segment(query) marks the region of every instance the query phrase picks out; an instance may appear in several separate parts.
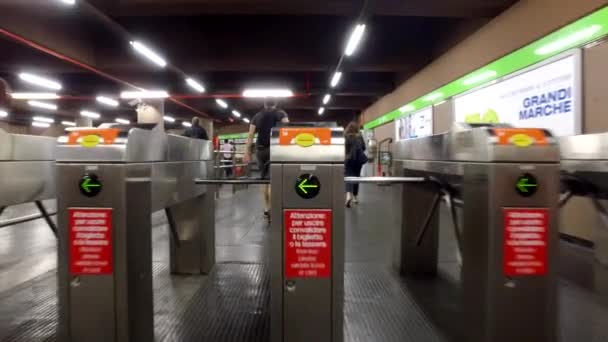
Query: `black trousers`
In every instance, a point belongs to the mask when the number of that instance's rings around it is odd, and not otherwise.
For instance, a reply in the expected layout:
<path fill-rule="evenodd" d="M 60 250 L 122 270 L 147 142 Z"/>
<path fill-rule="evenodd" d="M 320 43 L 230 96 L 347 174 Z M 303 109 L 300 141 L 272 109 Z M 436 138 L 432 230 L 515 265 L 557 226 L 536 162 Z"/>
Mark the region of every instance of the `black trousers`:
<path fill-rule="evenodd" d="M 363 165 L 360 164 L 356 162 L 347 160 L 345 163 L 345 176 L 348 177 L 358 177 L 360 176 Z M 357 196 L 359 191 L 359 184 L 355 183 L 347 183 L 346 186 L 346 192 L 350 192 L 354 194 L 353 195 Z"/>

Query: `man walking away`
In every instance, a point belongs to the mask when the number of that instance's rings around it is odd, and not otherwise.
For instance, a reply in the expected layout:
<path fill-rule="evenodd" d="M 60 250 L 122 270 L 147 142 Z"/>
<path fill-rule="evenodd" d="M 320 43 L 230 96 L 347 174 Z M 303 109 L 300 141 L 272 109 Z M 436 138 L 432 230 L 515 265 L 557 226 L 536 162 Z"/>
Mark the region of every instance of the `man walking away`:
<path fill-rule="evenodd" d="M 209 140 L 207 132 L 200 124 L 200 119 L 197 117 L 193 117 L 192 120 L 192 127 L 189 128 L 185 130 L 184 136 L 192 138 L 205 140 Z"/>
<path fill-rule="evenodd" d="M 231 178 L 233 173 L 234 163 L 234 146 L 228 141 L 230 140 L 224 140 L 224 142 L 221 147 L 222 157 L 222 166 L 226 166 L 225 171 L 226 178 Z M 231 167 L 226 167 L 229 166 Z"/>
<path fill-rule="evenodd" d="M 287 113 L 277 108 L 277 100 L 274 98 L 266 98 L 264 102 L 264 109 L 255 115 L 251 121 L 244 158 L 246 164 L 251 161 L 251 150 L 254 134 L 258 134 L 257 139 L 255 144 L 258 166 L 261 171 L 261 175 L 262 179 L 269 179 L 270 153 L 270 145 L 271 131 L 279 122 L 288 123 Z M 270 185 L 264 185 L 263 191 L 264 195 L 265 205 L 264 215 L 270 219 Z"/>

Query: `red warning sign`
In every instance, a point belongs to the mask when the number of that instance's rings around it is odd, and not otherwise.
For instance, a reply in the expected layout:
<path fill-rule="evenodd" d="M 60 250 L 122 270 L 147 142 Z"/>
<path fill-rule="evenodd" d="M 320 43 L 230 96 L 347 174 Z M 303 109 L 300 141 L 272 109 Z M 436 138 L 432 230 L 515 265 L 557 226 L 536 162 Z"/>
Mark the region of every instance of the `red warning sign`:
<path fill-rule="evenodd" d="M 332 210 L 284 210 L 285 244 L 285 278 L 326 278 L 330 277 L 331 271 L 331 234 Z"/>
<path fill-rule="evenodd" d="M 547 271 L 548 230 L 549 224 L 549 210 L 545 208 L 503 208 L 504 216 L 504 272 L 506 276 L 545 275 Z"/>
<path fill-rule="evenodd" d="M 105 275 L 112 274 L 113 270 L 112 251 L 112 208 L 68 208 L 69 219 L 70 271 L 71 275 Z"/>

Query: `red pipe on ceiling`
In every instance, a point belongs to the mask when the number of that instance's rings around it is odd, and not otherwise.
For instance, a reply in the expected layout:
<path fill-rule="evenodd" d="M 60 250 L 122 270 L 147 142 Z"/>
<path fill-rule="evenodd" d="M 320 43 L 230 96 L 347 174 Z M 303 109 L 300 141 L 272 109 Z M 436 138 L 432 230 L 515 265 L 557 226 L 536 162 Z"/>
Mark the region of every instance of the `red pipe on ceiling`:
<path fill-rule="evenodd" d="M 79 61 L 34 42 L 16 34 L 0 28 L 0 34 L 1 34 L 17 42 L 42 52 L 77 66 L 101 76 L 116 82 L 139 90 L 144 90 L 142 88 L 109 74 L 95 68 Z M 209 118 L 211 117 L 207 114 L 193 108 L 178 100 L 170 97 L 169 100 L 202 116 Z"/>

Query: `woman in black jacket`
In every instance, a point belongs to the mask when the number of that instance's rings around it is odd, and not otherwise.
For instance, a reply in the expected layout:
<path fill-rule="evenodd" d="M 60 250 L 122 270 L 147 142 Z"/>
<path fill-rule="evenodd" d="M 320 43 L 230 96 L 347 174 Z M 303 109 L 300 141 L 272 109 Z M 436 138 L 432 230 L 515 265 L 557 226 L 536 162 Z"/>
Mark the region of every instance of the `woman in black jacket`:
<path fill-rule="evenodd" d="M 345 171 L 345 176 L 349 177 L 359 177 L 363 166 L 367 162 L 367 158 L 365 154 L 365 143 L 360 133 L 360 127 L 357 122 L 353 121 L 345 128 L 345 146 L 346 150 Z M 357 198 L 360 184 L 348 183 L 346 185 L 346 207 L 350 208 L 352 203 L 359 203 Z"/>

